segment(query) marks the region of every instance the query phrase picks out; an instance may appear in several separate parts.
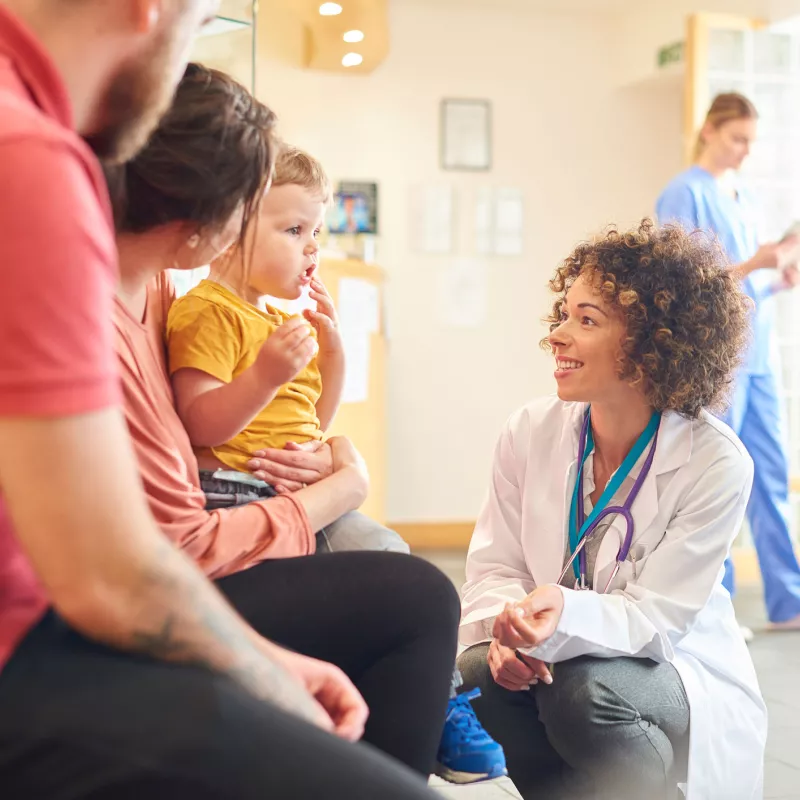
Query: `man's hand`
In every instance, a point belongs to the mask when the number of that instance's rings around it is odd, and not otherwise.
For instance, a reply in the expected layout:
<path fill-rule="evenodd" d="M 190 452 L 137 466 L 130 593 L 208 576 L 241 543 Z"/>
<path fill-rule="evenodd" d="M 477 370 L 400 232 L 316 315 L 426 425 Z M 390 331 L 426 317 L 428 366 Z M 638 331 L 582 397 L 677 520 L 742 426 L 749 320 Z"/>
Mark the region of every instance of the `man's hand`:
<path fill-rule="evenodd" d="M 552 683 L 552 677 L 545 663 L 537 659 L 523 656 L 512 649 L 504 646 L 494 639 L 490 646 L 488 656 L 488 663 L 495 681 L 499 685 L 511 691 L 526 691 L 540 680 L 548 684 Z"/>
<path fill-rule="evenodd" d="M 312 485 L 332 474 L 333 470 L 333 459 L 331 447 L 327 442 L 313 441 L 305 444 L 288 443 L 284 450 L 268 449 L 254 452 L 252 460 L 248 462 L 248 468 L 255 477 L 271 485 L 279 493 L 295 492 L 306 486 Z"/>
<path fill-rule="evenodd" d="M 509 604 L 494 622 L 493 635 L 501 644 L 512 649 L 528 649 L 540 646 L 552 636 L 556 629 L 564 607 L 563 595 L 558 586 L 546 585 L 537 589 L 516 605 Z"/>
<path fill-rule="evenodd" d="M 363 735 L 366 722 L 369 715 L 369 710 L 365 701 L 347 676 L 337 667 L 331 664 L 285 650 L 269 643 L 273 659 L 295 678 L 307 694 L 313 698 L 324 718 L 315 722 L 320 726 L 351 742 L 358 741 Z"/>

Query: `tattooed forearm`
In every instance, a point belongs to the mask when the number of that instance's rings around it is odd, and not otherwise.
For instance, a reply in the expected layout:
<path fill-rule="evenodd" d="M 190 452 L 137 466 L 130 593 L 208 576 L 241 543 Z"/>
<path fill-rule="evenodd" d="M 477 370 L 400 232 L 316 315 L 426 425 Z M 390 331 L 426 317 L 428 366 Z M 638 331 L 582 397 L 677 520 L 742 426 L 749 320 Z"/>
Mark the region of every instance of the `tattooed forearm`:
<path fill-rule="evenodd" d="M 164 541 L 154 562 L 159 566 L 142 572 L 136 596 L 135 624 L 126 637 L 128 648 L 157 659 L 191 664 L 226 674 L 256 697 L 271 702 L 296 715 L 314 721 L 319 710 L 306 690 L 271 657 L 267 644 L 250 629 L 200 571 L 169 543 Z"/>

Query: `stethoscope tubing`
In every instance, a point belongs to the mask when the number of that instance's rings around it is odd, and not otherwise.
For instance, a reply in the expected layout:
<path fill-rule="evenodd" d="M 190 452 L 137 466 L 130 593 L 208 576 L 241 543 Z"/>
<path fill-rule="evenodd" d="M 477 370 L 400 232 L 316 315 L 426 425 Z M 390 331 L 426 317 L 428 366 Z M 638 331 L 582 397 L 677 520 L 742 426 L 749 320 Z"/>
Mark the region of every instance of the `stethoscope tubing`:
<path fill-rule="evenodd" d="M 586 578 L 586 567 L 585 546 L 597 530 L 598 526 L 603 519 L 612 514 L 620 514 L 625 518 L 626 533 L 617 554 L 615 567 L 602 593 L 606 593 L 622 565 L 629 556 L 633 541 L 635 529 L 631 508 L 652 466 L 658 441 L 658 429 L 656 429 L 649 452 L 635 483 L 622 506 L 612 506 L 602 510 L 586 530 L 574 552 L 567 563 L 558 580 L 559 585 L 573 565 L 575 558 L 580 558 L 580 580 L 581 588 L 585 588 Z M 588 413 L 582 426 L 578 457 L 579 466 L 577 480 L 582 482 L 584 458 L 590 420 Z M 582 527 L 585 517 L 582 487 L 578 487 L 578 527 Z"/>

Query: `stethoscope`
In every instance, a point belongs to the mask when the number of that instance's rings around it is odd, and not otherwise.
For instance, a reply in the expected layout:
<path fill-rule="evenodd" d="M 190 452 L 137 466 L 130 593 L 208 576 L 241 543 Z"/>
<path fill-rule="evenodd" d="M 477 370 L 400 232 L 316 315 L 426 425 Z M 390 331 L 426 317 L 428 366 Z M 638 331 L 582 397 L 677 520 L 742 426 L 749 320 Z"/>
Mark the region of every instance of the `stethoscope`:
<path fill-rule="evenodd" d="M 596 532 L 601 521 L 611 514 L 619 514 L 624 518 L 626 532 L 617 554 L 615 566 L 601 594 L 607 593 L 611 584 L 630 553 L 634 535 L 634 524 L 631 508 L 651 468 L 656 450 L 660 418 L 660 414 L 654 414 L 650 422 L 612 480 L 616 480 L 618 485 L 607 487 L 605 494 L 613 495 L 632 468 L 651 439 L 652 443 L 648 455 L 636 480 L 623 505 L 602 508 L 590 523 L 586 525 L 584 506 L 584 495 L 582 485 L 584 464 L 587 457 L 586 448 L 590 435 L 590 412 L 586 412 L 580 439 L 578 458 L 578 472 L 575 493 L 577 497 L 577 512 L 576 527 L 579 532 L 580 540 L 559 578 L 558 583 L 560 584 L 574 564 L 575 558 L 579 558 L 579 575 L 576 581 L 575 589 L 587 589 L 586 575 L 587 563 L 585 548 L 589 540 Z M 602 506 L 603 496 L 598 500 L 598 507 Z"/>

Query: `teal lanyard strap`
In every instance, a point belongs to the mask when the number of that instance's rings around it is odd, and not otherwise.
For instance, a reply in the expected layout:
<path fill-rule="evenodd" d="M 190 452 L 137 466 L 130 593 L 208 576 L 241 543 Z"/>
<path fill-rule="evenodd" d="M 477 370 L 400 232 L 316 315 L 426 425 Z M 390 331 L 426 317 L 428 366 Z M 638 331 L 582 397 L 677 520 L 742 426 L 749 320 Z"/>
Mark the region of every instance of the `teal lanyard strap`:
<path fill-rule="evenodd" d="M 570 556 L 574 554 L 583 537 L 594 521 L 602 512 L 616 493 L 656 433 L 660 424 L 661 414 L 656 412 L 652 416 L 648 424 L 627 455 L 622 464 L 612 477 L 589 516 L 582 524 L 578 519 L 578 491 L 582 491 L 584 465 L 588 456 L 594 451 L 594 446 L 590 416 L 591 408 L 587 412 L 589 419 L 586 446 L 583 459 L 579 467 L 570 507 L 569 526 Z M 580 579 L 579 559 L 573 560 L 573 569 L 576 579 Z"/>

